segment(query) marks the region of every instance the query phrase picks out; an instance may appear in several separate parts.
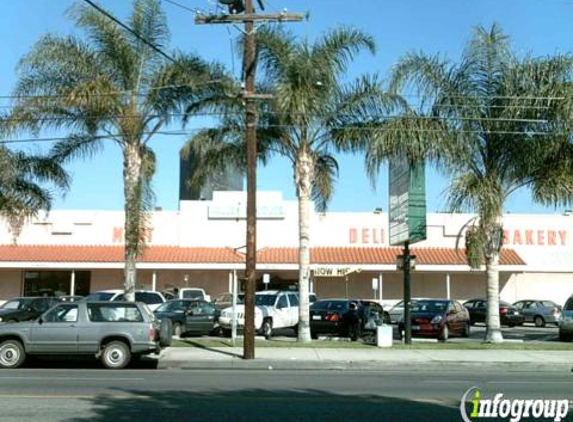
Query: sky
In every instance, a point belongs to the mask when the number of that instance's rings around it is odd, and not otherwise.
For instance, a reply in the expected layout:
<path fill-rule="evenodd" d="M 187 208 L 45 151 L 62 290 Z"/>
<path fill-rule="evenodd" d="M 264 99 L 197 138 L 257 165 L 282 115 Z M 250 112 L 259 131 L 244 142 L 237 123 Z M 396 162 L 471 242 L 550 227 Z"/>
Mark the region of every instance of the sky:
<path fill-rule="evenodd" d="M 288 28 L 302 37 L 312 40 L 339 24 L 363 29 L 375 38 L 378 50 L 376 55 L 362 54 L 351 64 L 347 80 L 364 73 L 377 73 L 387 79 L 392 67 L 407 51 L 422 51 L 429 54 L 439 53 L 454 61 L 458 59 L 474 28 L 479 25 L 487 27 L 496 21 L 511 38 L 515 53 L 539 56 L 571 52 L 573 0 L 310 0 L 266 0 L 267 11 L 310 12 L 308 22 L 288 24 Z M 68 34 L 79 33 L 65 16 L 65 10 L 76 0 L 1 0 L 0 37 L 4 42 L 0 59 L 0 97 L 11 94 L 17 77 L 16 68 L 19 59 L 28 52 L 41 35 L 47 33 Z M 123 210 L 122 158 L 120 149 L 110 142 L 103 151 L 91 159 L 72 163 L 66 167 L 74 178 L 71 187 L 65 196 L 56 196 L 53 209 Z M 239 66 L 231 51 L 232 40 L 241 33 L 231 26 L 194 25 L 194 13 L 164 1 L 163 5 L 172 34 L 171 48 L 196 53 L 207 59 L 224 63 L 237 74 Z M 379 207 L 386 211 L 388 207 L 388 173 L 386 168 L 381 169 L 374 188 L 365 174 L 362 155 L 337 155 L 340 171 L 333 199 L 329 206 L 329 211 L 371 211 Z M 178 210 L 179 150 L 187 138 L 183 136 L 158 136 L 150 143 L 157 156 L 157 172 L 154 179 L 157 206 L 167 210 Z M 282 191 L 285 199 L 295 199 L 291 166 L 285 159 L 276 158 L 266 167 L 258 167 L 257 189 Z M 449 179 L 427 168 L 427 208 L 429 212 L 446 211 L 445 193 Z M 513 213 L 556 213 L 564 210 L 534 205 L 527 190 L 516 192 L 506 203 L 505 211 Z M 132 0 L 99 0 L 99 4 L 124 21 L 128 17 Z M 215 0 L 173 0 L 188 8 L 207 10 L 214 7 Z M 49 142 L 12 144 L 17 148 L 32 152 L 45 151 L 49 146 Z M 212 123 L 204 120 L 191 121 L 187 129 L 201 128 Z M 9 99 L 2 99 L 0 105 L 9 106 Z M 55 135 L 47 132 L 42 137 Z"/>

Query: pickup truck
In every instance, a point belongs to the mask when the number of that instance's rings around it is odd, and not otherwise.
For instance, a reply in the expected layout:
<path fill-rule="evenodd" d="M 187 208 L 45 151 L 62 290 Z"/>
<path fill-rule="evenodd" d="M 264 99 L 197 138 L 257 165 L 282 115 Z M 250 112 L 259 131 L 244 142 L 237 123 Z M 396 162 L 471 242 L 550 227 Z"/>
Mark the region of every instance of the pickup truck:
<path fill-rule="evenodd" d="M 267 339 L 271 338 L 273 329 L 284 328 L 294 328 L 297 326 L 299 317 L 299 307 L 298 294 L 294 292 L 278 291 L 269 291 L 257 292 L 255 296 L 255 329 Z M 233 308 L 229 307 L 221 311 L 219 319 L 219 323 L 224 332 L 228 333 L 232 326 L 233 314 Z M 236 305 L 236 311 L 237 327 L 242 330 L 244 326 L 244 305 Z"/>
<path fill-rule="evenodd" d="M 101 360 L 102 364 L 109 369 L 120 369 L 126 367 L 132 358 L 152 353 L 159 354 L 162 348 L 171 345 L 172 326 L 170 320 L 158 321 L 144 303 L 118 302 L 78 302 L 74 303 L 61 303 L 51 308 L 34 321 L 0 324 L 0 368 L 17 368 L 23 364 L 27 355 L 93 355 Z"/>

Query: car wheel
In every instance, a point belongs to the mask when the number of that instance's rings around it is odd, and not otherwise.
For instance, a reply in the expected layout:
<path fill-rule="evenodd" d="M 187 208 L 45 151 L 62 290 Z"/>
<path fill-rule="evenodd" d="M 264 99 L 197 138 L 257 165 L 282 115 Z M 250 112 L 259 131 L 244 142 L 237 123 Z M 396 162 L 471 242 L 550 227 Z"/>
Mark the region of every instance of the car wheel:
<path fill-rule="evenodd" d="M 25 351 L 23 346 L 21 342 L 17 340 L 8 340 L 0 343 L 0 366 L 3 368 L 7 368 L 11 369 L 20 367 L 23 363 L 26 357 Z"/>
<path fill-rule="evenodd" d="M 270 339 L 272 336 L 272 321 L 267 319 L 263 322 L 261 330 L 266 340 L 270 340 Z"/>
<path fill-rule="evenodd" d="M 464 325 L 464 329 L 462 335 L 464 338 L 468 338 L 470 335 L 470 323 L 468 322 Z"/>
<path fill-rule="evenodd" d="M 311 330 L 311 339 L 316 340 L 317 340 L 319 336 L 318 335 L 317 333 L 313 333 Z"/>
<path fill-rule="evenodd" d="M 441 333 L 438 338 L 439 341 L 446 342 L 449 338 L 449 328 L 447 324 L 445 324 L 443 328 Z"/>
<path fill-rule="evenodd" d="M 182 333 L 182 327 L 180 323 L 174 323 L 173 326 L 173 335 L 177 337 L 181 337 Z"/>
<path fill-rule="evenodd" d="M 125 342 L 121 341 L 113 341 L 105 345 L 101 357 L 101 361 L 104 366 L 109 369 L 121 369 L 128 365 L 131 359 L 131 354 L 130 350 L 128 346 Z"/>
<path fill-rule="evenodd" d="M 543 327 L 545 326 L 545 322 L 544 318 L 539 315 L 534 318 L 534 322 L 536 327 Z"/>
<path fill-rule="evenodd" d="M 159 342 L 161 347 L 167 347 L 171 346 L 172 342 L 173 330 L 173 325 L 171 319 L 162 319 L 160 323 L 159 338 Z"/>

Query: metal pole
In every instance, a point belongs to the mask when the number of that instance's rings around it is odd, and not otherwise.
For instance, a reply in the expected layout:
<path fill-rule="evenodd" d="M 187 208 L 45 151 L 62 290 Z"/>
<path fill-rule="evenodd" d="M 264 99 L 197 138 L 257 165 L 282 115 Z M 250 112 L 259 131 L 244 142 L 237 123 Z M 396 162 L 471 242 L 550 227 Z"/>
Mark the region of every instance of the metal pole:
<path fill-rule="evenodd" d="M 377 299 L 382 300 L 383 300 L 383 278 L 382 273 L 379 273 L 379 288 L 378 290 L 379 298 Z"/>
<path fill-rule="evenodd" d="M 157 276 L 156 271 L 153 271 L 152 276 L 152 291 L 156 291 L 157 283 Z"/>
<path fill-rule="evenodd" d="M 255 359 L 255 353 L 254 300 L 256 283 L 256 163 L 257 159 L 256 130 L 256 107 L 253 99 L 247 97 L 246 101 L 247 107 L 246 123 L 247 127 L 246 141 L 247 145 L 247 239 L 246 274 L 245 303 L 244 348 L 243 359 Z M 255 93 L 256 48 L 255 43 L 254 21 L 248 19 L 245 23 L 246 40 L 244 62 L 247 96 Z M 254 14 L 253 0 L 246 0 L 245 4 L 246 14 Z"/>
<path fill-rule="evenodd" d="M 405 336 L 405 344 L 409 345 L 412 343 L 411 320 L 411 290 L 410 267 L 410 263 L 411 259 L 409 247 L 409 241 L 405 242 L 403 254 L 404 256 L 404 310 Z"/>
<path fill-rule="evenodd" d="M 70 285 L 70 295 L 73 296 L 75 295 L 75 279 L 76 273 L 75 275 L 75 270 L 72 270 L 71 272 Z"/>

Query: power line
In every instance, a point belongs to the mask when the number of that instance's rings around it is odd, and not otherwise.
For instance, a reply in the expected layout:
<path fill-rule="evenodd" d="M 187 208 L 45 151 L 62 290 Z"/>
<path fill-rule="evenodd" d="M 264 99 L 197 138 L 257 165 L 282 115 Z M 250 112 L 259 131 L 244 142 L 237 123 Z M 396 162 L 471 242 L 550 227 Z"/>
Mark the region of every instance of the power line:
<path fill-rule="evenodd" d="M 171 4 L 182 9 L 190 12 L 194 14 L 197 14 L 199 11 L 199 9 L 193 9 L 180 3 L 173 0 L 162 0 L 165 1 L 167 3 Z"/>
<path fill-rule="evenodd" d="M 176 62 L 173 58 L 164 52 L 158 47 L 144 38 L 127 25 L 122 22 L 90 0 L 82 0 L 98 11 L 130 33 L 147 45 L 162 56 L 172 62 Z"/>

